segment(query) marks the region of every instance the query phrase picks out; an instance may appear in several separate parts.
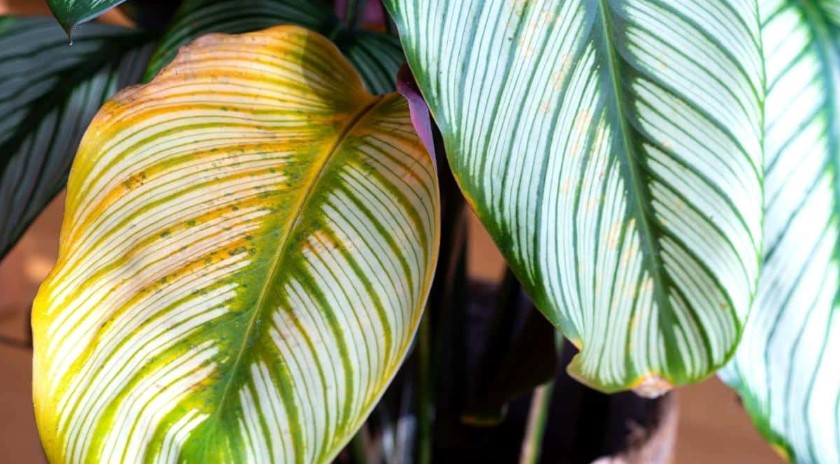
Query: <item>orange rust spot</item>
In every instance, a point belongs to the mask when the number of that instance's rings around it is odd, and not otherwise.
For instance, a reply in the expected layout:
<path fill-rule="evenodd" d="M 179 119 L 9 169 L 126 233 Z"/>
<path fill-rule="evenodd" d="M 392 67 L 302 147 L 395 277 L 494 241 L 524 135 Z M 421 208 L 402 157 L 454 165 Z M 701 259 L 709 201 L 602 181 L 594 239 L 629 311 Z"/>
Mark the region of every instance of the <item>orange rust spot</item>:
<path fill-rule="evenodd" d="M 546 114 L 550 113 L 551 109 L 551 105 L 550 102 L 543 102 L 540 106 L 540 108 L 539 108 L 542 113 Z"/>
<path fill-rule="evenodd" d="M 610 249 L 614 249 L 617 248 L 619 240 L 621 233 L 621 223 L 614 223 L 610 228 L 607 237 L 607 244 Z"/>
<path fill-rule="evenodd" d="M 561 192 L 565 194 L 568 194 L 572 189 L 572 184 L 569 180 L 565 180 L 561 186 Z"/>
<path fill-rule="evenodd" d="M 552 86 L 553 90 L 558 91 L 562 89 L 563 83 L 565 79 L 566 71 L 564 66 L 560 71 L 553 73 L 551 76 L 550 82 Z"/>
<path fill-rule="evenodd" d="M 550 26 L 552 22 L 554 22 L 555 21 L 557 17 L 553 12 L 549 10 L 550 11 L 544 11 L 541 15 L 541 20 L 543 24 L 543 26 Z"/>
<path fill-rule="evenodd" d="M 589 111 L 583 110 L 578 116 L 576 120 L 575 126 L 573 130 L 574 133 L 583 136 L 587 131 L 587 129 L 590 124 L 592 120 L 592 115 Z"/>

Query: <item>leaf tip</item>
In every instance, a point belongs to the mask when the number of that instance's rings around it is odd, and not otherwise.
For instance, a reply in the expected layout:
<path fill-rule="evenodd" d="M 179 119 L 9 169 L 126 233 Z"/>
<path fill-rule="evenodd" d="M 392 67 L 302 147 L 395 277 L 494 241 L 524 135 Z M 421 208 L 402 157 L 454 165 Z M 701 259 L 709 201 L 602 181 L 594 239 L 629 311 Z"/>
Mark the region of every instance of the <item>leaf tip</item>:
<path fill-rule="evenodd" d="M 633 391 L 638 395 L 643 397 L 652 399 L 657 398 L 672 390 L 674 386 L 665 379 L 655 374 L 651 374 L 644 377 L 633 387 Z"/>
<path fill-rule="evenodd" d="M 789 450 L 785 445 L 774 442 L 771 442 L 770 445 L 771 449 L 786 462 L 790 463 L 794 461 L 791 454 Z"/>
<path fill-rule="evenodd" d="M 71 40 L 72 43 L 72 30 L 75 25 L 75 21 L 70 16 L 70 15 L 63 11 L 60 4 L 55 0 L 47 0 L 47 5 L 53 16 Z"/>

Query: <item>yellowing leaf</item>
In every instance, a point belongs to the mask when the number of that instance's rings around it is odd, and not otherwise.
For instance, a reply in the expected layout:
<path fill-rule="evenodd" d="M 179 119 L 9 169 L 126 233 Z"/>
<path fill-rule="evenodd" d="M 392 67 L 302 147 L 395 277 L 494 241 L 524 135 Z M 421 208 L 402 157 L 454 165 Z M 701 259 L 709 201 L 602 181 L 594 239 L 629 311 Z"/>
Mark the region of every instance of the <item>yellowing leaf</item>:
<path fill-rule="evenodd" d="M 396 93 L 377 98 L 367 93 L 358 75 L 328 40 L 298 27 L 283 26 L 241 36 L 209 35 L 191 45 L 149 85 L 123 91 L 103 107 L 86 134 L 72 170 L 58 264 L 39 292 L 34 310 L 36 418 L 47 454 L 52 462 L 183 462 L 206 463 L 257 462 L 327 462 L 339 451 L 368 414 L 403 359 L 422 311 L 436 259 L 439 205 L 435 166 L 411 127 L 406 101 Z"/>

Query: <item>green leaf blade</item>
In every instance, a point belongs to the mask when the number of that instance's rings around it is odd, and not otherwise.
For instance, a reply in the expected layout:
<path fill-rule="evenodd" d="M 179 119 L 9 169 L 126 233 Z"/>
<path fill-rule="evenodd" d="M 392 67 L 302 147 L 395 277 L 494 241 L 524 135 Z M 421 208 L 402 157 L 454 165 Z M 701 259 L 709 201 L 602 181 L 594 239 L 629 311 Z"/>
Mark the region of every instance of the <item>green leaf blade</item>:
<path fill-rule="evenodd" d="M 840 291 L 840 224 L 837 217 L 840 210 L 840 61 L 840 11 L 835 2 L 795 2 L 783 0 L 763 0 L 759 3 L 766 59 L 767 89 L 765 129 L 766 173 L 764 265 L 753 310 L 736 355 L 720 376 L 739 393 L 756 426 L 780 454 L 795 463 L 840 462 L 840 373 L 832 353 L 840 352 L 840 320 L 837 316 Z"/>
<path fill-rule="evenodd" d="M 336 41 L 340 48 L 348 59 L 355 67 L 362 77 L 367 88 L 374 94 L 382 94 L 392 91 L 396 88 L 396 77 L 405 60 L 399 40 L 395 37 L 375 32 L 359 30 L 352 32 L 344 41 L 340 36 Z"/>
<path fill-rule="evenodd" d="M 436 264 L 439 235 L 439 201 L 434 163 L 411 127 L 408 105 L 397 93 L 376 97 L 366 92 L 360 77 L 327 39 L 298 27 L 283 26 L 240 36 L 211 34 L 191 44 L 150 84 L 123 91 L 102 108 L 85 137 L 71 175 L 59 261 L 49 280 L 42 286 L 33 309 L 35 414 L 48 457 L 55 462 L 329 462 L 352 436 L 378 400 L 405 355 L 420 318 Z"/>
<path fill-rule="evenodd" d="M 94 19 L 124 2 L 126 0 L 47 0 L 47 4 L 55 17 L 68 35 L 72 35 L 74 27 L 80 24 Z"/>
<path fill-rule="evenodd" d="M 734 351 L 755 290 L 761 236 L 761 103 L 763 86 L 758 25 L 753 2 L 570 1 L 464 2 L 385 1 L 398 26 L 408 60 L 444 136 L 449 161 L 466 195 L 538 308 L 583 350 L 570 366 L 570 372 L 591 386 L 608 392 L 632 388 L 656 396 L 673 385 L 699 382 L 725 363 Z"/>
<path fill-rule="evenodd" d="M 125 86 L 137 82 L 151 50 L 147 38 L 135 31 L 124 28 L 95 24 L 78 33 L 75 45 L 69 47 L 66 39 L 50 18 L 29 18 L 7 17 L 0 20 L 0 81 L 4 82 L 0 95 L 0 216 L 0 259 L 8 251 L 40 212 L 63 187 L 76 149 L 88 123 L 104 101 Z"/>

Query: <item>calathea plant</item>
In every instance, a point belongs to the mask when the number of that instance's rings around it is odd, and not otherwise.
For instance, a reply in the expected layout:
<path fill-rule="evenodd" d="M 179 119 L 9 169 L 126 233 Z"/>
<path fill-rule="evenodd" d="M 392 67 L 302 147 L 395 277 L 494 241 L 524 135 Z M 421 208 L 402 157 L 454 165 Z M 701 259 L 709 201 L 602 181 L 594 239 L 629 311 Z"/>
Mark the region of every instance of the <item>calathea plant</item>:
<path fill-rule="evenodd" d="M 545 318 L 524 327 L 547 322 L 579 350 L 567 369 L 576 380 L 605 393 L 631 390 L 651 398 L 722 372 L 767 440 L 792 463 L 840 463 L 840 372 L 831 361 L 840 349 L 836 315 L 840 277 L 837 258 L 840 144 L 840 4 L 832 0 L 383 0 L 382 5 L 352 0 L 335 5 L 314 0 L 184 0 L 177 9 L 135 0 L 125 10 L 141 27 L 130 29 L 86 22 L 123 2 L 118 0 L 49 0 L 54 16 L 74 41 L 72 47 L 52 18 L 5 17 L 0 23 L 1 209 L 0 250 L 7 251 L 69 176 L 59 260 L 36 298 L 33 311 L 35 411 L 44 449 L 52 462 L 328 462 L 356 435 L 354 461 L 371 459 L 365 433 L 391 430 L 379 446 L 393 451 L 396 437 L 413 437 L 400 453 L 403 460 L 430 462 L 439 451 L 430 441 L 441 399 L 432 393 L 430 376 L 447 364 L 440 321 L 464 321 L 466 281 L 463 275 L 462 197 L 475 211 L 511 267 L 508 283 L 521 288 Z M 416 432 L 388 429 L 386 390 L 409 352 L 420 367 L 394 384 L 391 394 L 417 389 Z M 488 343 L 497 359 L 519 353 L 553 366 L 556 353 L 533 338 L 493 345 L 514 319 L 502 313 Z M 522 384 L 471 401 L 479 420 L 493 402 L 500 417 L 507 400 L 547 379 L 520 365 Z M 549 396 L 543 388 L 535 398 L 522 461 L 536 461 Z M 360 28 L 367 5 L 378 12 L 376 30 Z M 485 374 L 486 385 L 511 376 Z"/>

